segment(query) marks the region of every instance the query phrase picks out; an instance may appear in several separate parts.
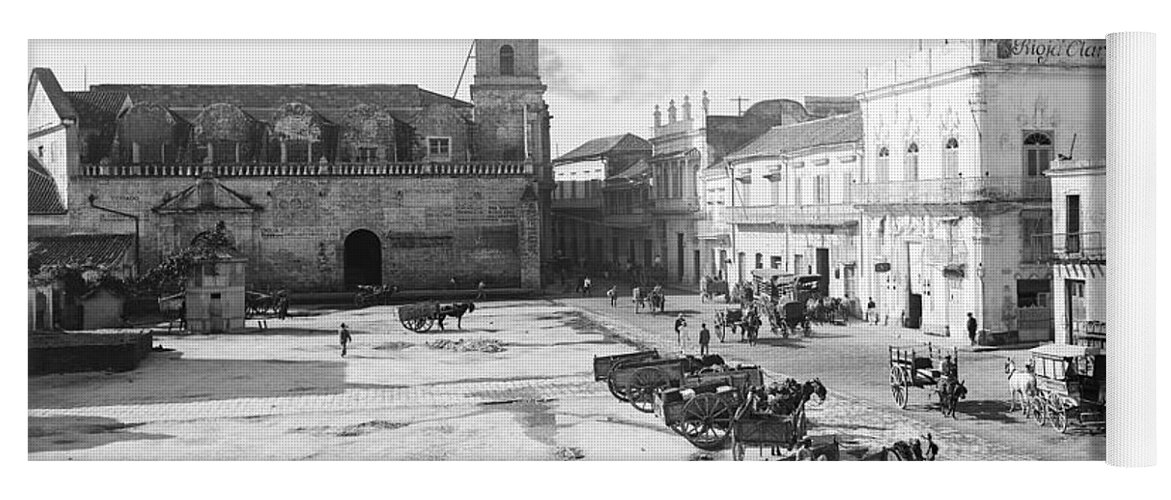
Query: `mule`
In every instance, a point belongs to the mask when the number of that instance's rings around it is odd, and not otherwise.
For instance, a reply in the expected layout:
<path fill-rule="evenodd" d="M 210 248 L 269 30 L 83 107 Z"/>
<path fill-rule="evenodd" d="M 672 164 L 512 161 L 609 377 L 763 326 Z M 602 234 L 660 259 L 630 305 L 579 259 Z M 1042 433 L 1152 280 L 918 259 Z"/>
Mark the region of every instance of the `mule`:
<path fill-rule="evenodd" d="M 455 303 L 449 308 L 441 308 L 437 316 L 437 323 L 441 331 L 445 329 L 444 322 L 447 317 L 455 317 L 457 320 L 457 329 L 462 329 L 462 317 L 466 314 L 473 312 L 475 308 L 474 302 L 467 302 L 465 303 Z"/>
<path fill-rule="evenodd" d="M 945 417 L 950 416 L 955 419 L 956 409 L 960 400 L 966 399 L 968 391 L 963 381 L 957 382 L 950 378 L 944 380 L 937 391 L 940 398 L 940 408 L 941 412 Z"/>
<path fill-rule="evenodd" d="M 1006 357 L 1006 363 L 1004 368 L 1004 372 L 1007 376 L 1011 396 L 1009 413 L 1015 411 L 1018 395 L 1021 400 L 1021 408 L 1023 412 L 1032 406 L 1032 401 L 1037 392 L 1037 382 L 1031 365 L 1026 365 L 1026 371 L 1018 371 L 1013 360 Z"/>

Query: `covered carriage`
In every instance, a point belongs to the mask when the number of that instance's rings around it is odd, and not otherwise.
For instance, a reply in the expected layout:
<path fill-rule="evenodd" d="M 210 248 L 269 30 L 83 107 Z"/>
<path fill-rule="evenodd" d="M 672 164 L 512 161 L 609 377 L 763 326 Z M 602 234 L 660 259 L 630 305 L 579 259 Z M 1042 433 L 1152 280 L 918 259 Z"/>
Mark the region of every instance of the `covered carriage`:
<path fill-rule="evenodd" d="M 1056 431 L 1064 433 L 1069 429 L 1071 418 L 1084 428 L 1105 429 L 1106 409 L 1106 350 L 1095 347 L 1050 344 L 1034 348 L 1030 352 L 1038 389 L 1029 410 L 1038 425 L 1051 424 Z"/>

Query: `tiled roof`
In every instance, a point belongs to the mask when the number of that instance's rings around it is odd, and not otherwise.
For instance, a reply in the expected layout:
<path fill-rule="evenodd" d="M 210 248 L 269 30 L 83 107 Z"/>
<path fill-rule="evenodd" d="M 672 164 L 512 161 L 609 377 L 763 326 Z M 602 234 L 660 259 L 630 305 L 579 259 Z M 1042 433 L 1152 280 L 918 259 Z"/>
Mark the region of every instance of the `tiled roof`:
<path fill-rule="evenodd" d="M 589 159 L 617 150 L 630 151 L 649 151 L 653 148 L 648 141 L 636 135 L 628 133 L 596 139 L 589 141 L 556 159 L 555 162 L 564 162 Z"/>
<path fill-rule="evenodd" d="M 49 173 L 30 151 L 28 155 L 28 215 L 57 215 L 66 213 L 57 186 Z"/>
<path fill-rule="evenodd" d="M 727 156 L 728 160 L 738 160 L 760 156 L 771 156 L 821 146 L 841 144 L 860 141 L 863 133 L 863 125 L 861 113 L 851 113 L 789 125 L 774 127 L 748 144 Z"/>
<path fill-rule="evenodd" d="M 164 85 L 105 84 L 91 86 L 91 90 L 127 93 L 134 102 L 154 102 L 168 107 L 182 113 L 181 109 L 200 109 L 211 104 L 228 103 L 247 109 L 266 109 L 275 110 L 285 103 L 301 102 L 316 110 L 337 109 L 347 109 L 362 104 L 381 106 L 397 110 L 420 109 L 432 104 L 443 103 L 459 108 L 473 107 L 471 103 L 452 98 L 422 89 L 415 85 Z M 268 118 L 264 113 L 258 114 L 248 111 L 258 118 Z"/>
<path fill-rule="evenodd" d="M 59 117 L 63 119 L 67 118 L 76 119 L 77 113 L 65 92 L 64 92 L 52 71 L 47 68 L 34 68 L 31 73 L 28 88 L 28 100 L 30 107 L 38 84 L 43 88 L 55 109 Z"/>
<path fill-rule="evenodd" d="M 102 265 L 119 265 L 131 253 L 134 242 L 134 235 L 98 234 L 76 234 L 74 235 L 36 238 L 28 242 L 29 253 L 43 264 L 92 263 Z"/>
<path fill-rule="evenodd" d="M 66 93 L 78 115 L 80 122 L 84 124 L 93 124 L 108 123 L 114 121 L 128 98 L 127 94 L 123 92 L 79 91 Z"/>

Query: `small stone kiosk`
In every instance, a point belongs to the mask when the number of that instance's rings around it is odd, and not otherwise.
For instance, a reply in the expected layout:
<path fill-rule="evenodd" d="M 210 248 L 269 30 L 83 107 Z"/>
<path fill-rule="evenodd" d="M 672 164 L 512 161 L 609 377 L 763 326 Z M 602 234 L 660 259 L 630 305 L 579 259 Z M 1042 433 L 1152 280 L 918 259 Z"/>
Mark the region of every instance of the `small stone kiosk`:
<path fill-rule="evenodd" d="M 186 286 L 186 318 L 189 331 L 193 333 L 228 333 L 241 330 L 245 327 L 245 307 L 246 259 L 234 255 L 227 251 L 217 251 L 215 259 L 204 260 L 198 263 Z"/>

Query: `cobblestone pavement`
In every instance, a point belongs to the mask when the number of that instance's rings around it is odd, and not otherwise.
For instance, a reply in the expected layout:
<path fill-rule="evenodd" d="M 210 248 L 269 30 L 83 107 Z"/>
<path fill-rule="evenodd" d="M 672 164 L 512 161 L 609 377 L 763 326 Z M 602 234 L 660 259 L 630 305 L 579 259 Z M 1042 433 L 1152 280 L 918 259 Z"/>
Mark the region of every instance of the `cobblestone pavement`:
<path fill-rule="evenodd" d="M 766 321 L 757 346 L 751 347 L 730 335 L 721 343 L 713 336 L 712 351 L 740 362 L 755 364 L 803 380 L 818 376 L 836 397 L 846 399 L 860 406 L 859 413 L 868 408 L 892 418 L 903 418 L 922 433 L 931 432 L 935 435 L 968 436 L 990 453 L 969 452 L 952 458 L 972 459 L 1022 457 L 1040 460 L 1103 460 L 1105 456 L 1105 434 L 1094 430 L 1073 428 L 1066 434 L 1059 434 L 1050 427 L 1039 428 L 1019 411 L 1009 413 L 1007 382 L 1004 372 L 1005 357 L 1012 357 L 1020 367 L 1029 358 L 1026 350 L 973 352 L 965 339 L 928 336 L 911 330 L 853 323 L 849 327 L 815 326 L 813 337 L 808 339 L 782 339 L 769 332 Z M 888 345 L 910 345 L 924 342 L 959 349 L 959 373 L 969 390 L 968 398 L 960 402 L 956 419 L 941 417 L 930 389 L 911 389 L 909 407 L 902 411 L 893 402 L 889 387 Z M 642 333 L 642 339 L 676 351 L 673 320 L 681 311 L 686 316 L 692 344 L 687 345 L 689 353 L 697 352 L 696 334 L 702 322 L 712 327 L 715 311 L 728 306 L 723 303 L 701 303 L 697 295 L 671 294 L 666 301 L 667 314 L 635 314 L 629 298 L 619 301 L 619 307 L 612 309 L 606 299 L 564 297 L 558 301 L 633 327 Z"/>
<path fill-rule="evenodd" d="M 316 316 L 295 317 L 268 331 L 232 335 L 159 337 L 155 342 L 176 351 L 155 353 L 136 371 L 116 374 L 70 374 L 29 378 L 29 458 L 34 460 L 101 459 L 291 460 L 295 459 L 484 460 L 658 460 L 729 459 L 728 452 L 702 453 L 664 426 L 654 415 L 643 414 L 611 397 L 603 384 L 592 381 L 591 357 L 631 351 L 641 344 L 668 347 L 659 337 L 626 321 L 550 301 L 485 303 L 464 321 L 465 331 L 418 335 L 401 330 L 390 306 L 354 311 L 318 311 Z M 849 447 L 877 446 L 931 432 L 941 447 L 941 459 L 1022 459 L 1010 449 L 957 430 L 934 427 L 859 399 L 833 394 L 823 405 L 810 404 L 811 434 L 835 434 Z M 425 343 L 439 339 L 498 339 L 506 345 L 504 353 L 454 352 L 429 348 Z M 340 358 L 333 327 L 343 321 L 353 328 L 356 342 L 347 358 Z"/>

